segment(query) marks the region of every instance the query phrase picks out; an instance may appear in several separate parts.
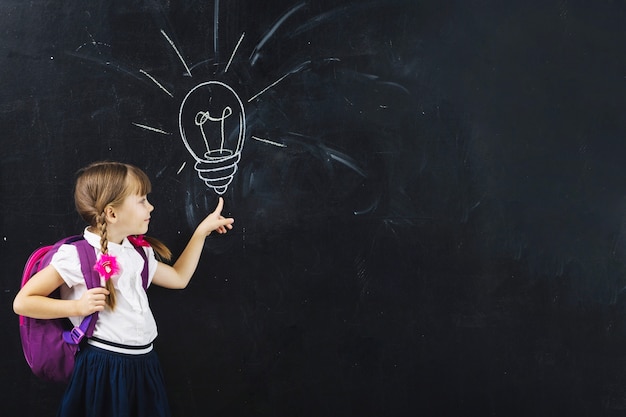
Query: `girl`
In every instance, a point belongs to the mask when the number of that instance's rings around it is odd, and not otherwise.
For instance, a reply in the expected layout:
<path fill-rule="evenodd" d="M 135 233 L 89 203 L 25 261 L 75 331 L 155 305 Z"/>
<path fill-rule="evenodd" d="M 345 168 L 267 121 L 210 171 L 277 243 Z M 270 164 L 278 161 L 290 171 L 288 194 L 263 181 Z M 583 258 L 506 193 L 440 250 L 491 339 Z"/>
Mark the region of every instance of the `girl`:
<path fill-rule="evenodd" d="M 17 314 L 42 319 L 69 317 L 75 326 L 87 315 L 99 312 L 97 323 L 92 337 L 78 353 L 73 374 L 58 412 L 58 416 L 102 417 L 107 416 L 137 416 L 154 417 L 170 415 L 161 369 L 152 344 L 157 335 L 157 329 L 142 282 L 141 273 L 145 261 L 129 241 L 147 232 L 151 213 L 154 208 L 146 199 L 152 187 L 146 174 L 134 166 L 112 162 L 97 162 L 79 171 L 75 189 L 76 209 L 89 226 L 84 230 L 84 238 L 94 247 L 98 260 L 95 267 L 105 281 L 103 287 L 87 290 L 81 271 L 77 250 L 73 245 L 63 245 L 54 256 L 50 265 L 31 278 L 15 297 L 14 310 Z M 212 232 L 225 233 L 232 228 L 233 219 L 221 216 L 223 201 L 221 197 L 215 210 L 199 224 L 178 260 L 171 266 L 157 259 L 169 259 L 171 254 L 163 244 L 152 238 L 139 239 L 146 250 L 150 283 L 163 287 L 181 289 L 186 287 L 196 269 L 206 237 Z M 61 287 L 61 300 L 48 297 L 57 287 Z"/>

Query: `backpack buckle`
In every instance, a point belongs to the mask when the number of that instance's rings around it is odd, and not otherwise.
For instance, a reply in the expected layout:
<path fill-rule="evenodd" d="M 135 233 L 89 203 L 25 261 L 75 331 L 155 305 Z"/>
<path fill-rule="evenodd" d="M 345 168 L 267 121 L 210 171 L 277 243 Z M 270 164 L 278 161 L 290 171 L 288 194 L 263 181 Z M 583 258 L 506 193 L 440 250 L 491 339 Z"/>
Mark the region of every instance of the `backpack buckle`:
<path fill-rule="evenodd" d="M 85 334 L 81 328 L 77 326 L 72 329 L 69 333 L 72 340 L 75 344 L 79 344 L 80 342 L 83 338 Z"/>

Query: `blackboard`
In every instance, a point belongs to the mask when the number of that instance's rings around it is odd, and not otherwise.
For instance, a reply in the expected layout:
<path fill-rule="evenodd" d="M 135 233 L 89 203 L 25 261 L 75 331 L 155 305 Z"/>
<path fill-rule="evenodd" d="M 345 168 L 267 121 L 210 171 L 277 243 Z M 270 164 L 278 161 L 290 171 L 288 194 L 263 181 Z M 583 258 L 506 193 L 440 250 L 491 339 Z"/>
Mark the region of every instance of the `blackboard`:
<path fill-rule="evenodd" d="M 11 309 L 25 259 L 35 247 L 83 230 L 71 198 L 75 171 L 94 160 L 119 160 L 140 166 L 152 178 L 154 213 L 150 232 L 179 253 L 196 224 L 224 196 L 226 214 L 236 218 L 235 229 L 226 236 L 210 236 L 195 277 L 186 291 L 149 290 L 160 333 L 157 343 L 175 416 L 290 416 L 618 416 L 626 410 L 625 232 L 626 124 L 625 3 L 616 1 L 451 1 L 415 0 L 203 1 L 183 0 L 60 2 L 0 2 L 0 114 L 2 152 L 0 158 L 0 256 L 2 291 L 0 366 L 2 411 L 6 416 L 53 416 L 64 387 L 43 383 L 31 375 L 21 355 L 17 319 Z M 204 151 L 204 137 L 222 142 Z M 218 103 L 209 110 L 200 106 L 211 96 Z M 211 149 L 219 158 L 204 157 Z"/>

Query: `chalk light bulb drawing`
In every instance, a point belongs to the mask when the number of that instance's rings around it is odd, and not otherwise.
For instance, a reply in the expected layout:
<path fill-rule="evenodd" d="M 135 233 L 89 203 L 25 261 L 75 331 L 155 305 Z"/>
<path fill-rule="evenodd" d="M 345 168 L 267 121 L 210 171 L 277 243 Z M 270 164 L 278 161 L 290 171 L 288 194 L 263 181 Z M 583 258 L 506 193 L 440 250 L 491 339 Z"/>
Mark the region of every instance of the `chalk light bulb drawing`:
<path fill-rule="evenodd" d="M 179 130 L 184 145 L 196 162 L 194 166 L 199 176 L 207 186 L 211 188 L 218 194 L 224 194 L 237 171 L 237 167 L 244 144 L 246 132 L 245 111 L 242 101 L 231 87 L 219 81 L 209 81 L 199 84 L 190 90 L 182 101 L 179 112 Z"/>
<path fill-rule="evenodd" d="M 187 150 L 196 161 L 194 167 L 199 177 L 206 185 L 220 195 L 226 192 L 237 170 L 246 137 L 246 116 L 244 106 L 238 94 L 228 85 L 220 81 L 213 80 L 199 83 L 186 94 L 180 105 L 178 121 L 181 138 Z M 91 42 L 84 43 L 76 49 L 77 53 L 88 46 L 97 56 L 81 53 L 79 56 L 109 65 L 126 74 L 133 74 L 134 70 L 127 68 L 123 65 L 109 60 L 102 61 L 102 50 L 110 48 L 107 44 L 94 41 L 93 37 Z M 274 24 L 256 46 L 250 59 L 252 66 L 258 58 L 260 50 L 286 20 L 297 11 L 304 7 L 306 3 L 300 3 L 291 9 Z M 290 70 L 247 100 L 249 104 L 290 76 L 310 67 L 312 61 L 305 61 Z M 179 58 L 185 69 L 185 75 L 191 78 L 193 72 L 172 40 L 162 28 L 160 32 Z M 147 78 L 169 97 L 173 99 L 175 95 L 145 69 L 138 69 L 139 74 Z M 168 131 L 143 123 L 131 122 L 136 127 L 165 135 L 172 135 Z M 246 34 L 242 33 L 222 73 L 227 73 Z M 217 57 L 218 33 L 218 20 L 219 0 L 215 0 L 214 46 Z M 285 144 L 251 134 L 248 138 L 274 146 L 285 148 Z M 336 58 L 328 58 L 323 61 L 336 61 Z M 182 171 L 187 163 L 183 163 L 178 172 Z"/>

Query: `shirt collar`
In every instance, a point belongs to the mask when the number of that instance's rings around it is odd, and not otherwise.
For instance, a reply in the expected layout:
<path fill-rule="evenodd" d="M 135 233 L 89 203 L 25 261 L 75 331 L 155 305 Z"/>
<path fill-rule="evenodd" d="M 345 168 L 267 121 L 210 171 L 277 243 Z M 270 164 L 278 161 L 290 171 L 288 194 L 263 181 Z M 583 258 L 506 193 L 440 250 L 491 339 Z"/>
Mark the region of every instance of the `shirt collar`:
<path fill-rule="evenodd" d="M 84 233 L 84 237 L 87 242 L 96 249 L 100 249 L 101 245 L 100 244 L 100 237 L 99 235 L 88 230 L 88 228 L 85 228 Z M 126 237 L 120 245 L 113 242 L 108 242 L 109 247 L 127 247 L 132 248 L 133 246 Z"/>

